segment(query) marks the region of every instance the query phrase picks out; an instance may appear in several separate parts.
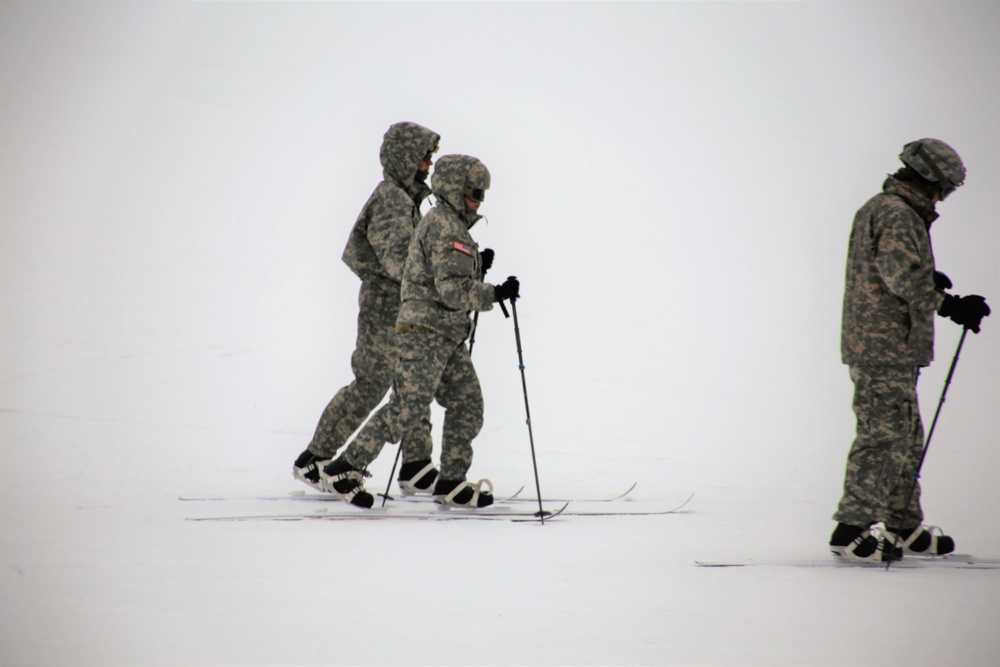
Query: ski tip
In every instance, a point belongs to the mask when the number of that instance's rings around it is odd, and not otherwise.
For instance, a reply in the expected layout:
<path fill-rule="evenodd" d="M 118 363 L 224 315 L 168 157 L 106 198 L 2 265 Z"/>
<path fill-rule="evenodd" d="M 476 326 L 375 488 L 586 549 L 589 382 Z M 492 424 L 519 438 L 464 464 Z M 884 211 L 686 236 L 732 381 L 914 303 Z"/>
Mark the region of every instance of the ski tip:
<path fill-rule="evenodd" d="M 693 491 L 681 504 L 674 508 L 673 512 L 679 512 L 689 504 L 693 498 L 695 494 Z"/>
<path fill-rule="evenodd" d="M 551 511 L 542 509 L 531 514 L 523 514 L 519 516 L 511 516 L 512 520 L 522 522 L 526 522 L 544 524 L 546 520 L 554 518 L 564 513 L 570 504 L 569 501 Z"/>
<path fill-rule="evenodd" d="M 629 494 L 636 488 L 637 484 L 637 482 L 633 482 L 631 486 L 628 489 L 618 496 L 613 499 L 618 499 L 623 497 Z"/>

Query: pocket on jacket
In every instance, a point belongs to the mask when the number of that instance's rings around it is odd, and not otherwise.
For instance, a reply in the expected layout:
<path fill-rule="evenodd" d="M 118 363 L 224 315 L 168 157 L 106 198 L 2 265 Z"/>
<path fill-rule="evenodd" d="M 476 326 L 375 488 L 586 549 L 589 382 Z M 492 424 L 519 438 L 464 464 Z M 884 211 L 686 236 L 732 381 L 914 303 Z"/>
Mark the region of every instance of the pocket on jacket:
<path fill-rule="evenodd" d="M 449 275 L 474 277 L 476 273 L 476 258 L 471 254 L 477 252 L 476 248 L 455 242 L 453 249 L 448 254 L 447 258 Z"/>

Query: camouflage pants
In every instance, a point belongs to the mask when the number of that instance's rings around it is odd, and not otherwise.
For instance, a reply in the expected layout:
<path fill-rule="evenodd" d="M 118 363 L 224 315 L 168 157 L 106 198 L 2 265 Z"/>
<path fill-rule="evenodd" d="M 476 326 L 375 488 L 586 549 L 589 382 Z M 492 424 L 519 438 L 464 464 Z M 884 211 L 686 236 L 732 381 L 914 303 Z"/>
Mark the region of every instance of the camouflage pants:
<path fill-rule="evenodd" d="M 848 455 L 842 500 L 833 517 L 836 521 L 861 527 L 880 520 L 890 526 L 908 528 L 919 525 L 923 518 L 920 502 L 920 488 L 918 483 L 908 506 L 906 502 L 924 446 L 924 432 L 920 417 L 916 389 L 919 368 L 909 366 L 888 366 L 863 365 L 849 367 L 855 387 L 853 408 L 857 417 L 856 437 Z"/>
<path fill-rule="evenodd" d="M 416 331 L 396 334 L 399 357 L 391 400 L 365 426 L 345 452 L 344 459 L 355 468 L 364 468 L 376 458 L 386 442 L 396 442 L 416 428 L 434 400 L 445 409 L 440 467 L 440 478 L 450 480 L 464 480 L 472 462 L 472 441 L 482 428 L 484 405 L 479 381 L 466 345 L 429 331 Z M 404 446 L 403 455 L 404 462 L 417 460 Z"/>
<path fill-rule="evenodd" d="M 331 459 L 383 399 L 392 385 L 397 355 L 395 344 L 395 323 L 400 304 L 398 292 L 387 291 L 372 283 L 363 282 L 360 290 L 357 341 L 350 361 L 355 378 L 349 385 L 340 389 L 326 407 L 320 419 L 309 447 L 312 454 Z M 430 414 L 429 407 L 414 421 L 413 432 L 404 439 L 404 449 L 412 449 L 415 460 L 430 459 L 432 452 Z"/>

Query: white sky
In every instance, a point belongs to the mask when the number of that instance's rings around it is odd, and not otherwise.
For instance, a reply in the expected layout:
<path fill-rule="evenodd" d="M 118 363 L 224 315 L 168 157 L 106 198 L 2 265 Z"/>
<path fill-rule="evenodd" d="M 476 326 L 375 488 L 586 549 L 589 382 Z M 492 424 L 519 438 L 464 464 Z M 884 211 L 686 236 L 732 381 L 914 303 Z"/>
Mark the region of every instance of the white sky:
<path fill-rule="evenodd" d="M 518 274 L 523 284 L 522 316 L 531 350 L 569 406 L 586 407 L 601 388 L 587 384 L 588 367 L 606 365 L 625 410 L 639 412 L 694 399 L 684 392 L 767 394 L 754 413 L 800 399 L 824 410 L 850 392 L 837 358 L 843 261 L 852 214 L 894 168 L 901 144 L 920 136 L 937 136 L 956 146 L 970 170 L 966 186 L 943 206 L 933 235 L 940 268 L 950 274 L 959 293 L 1000 294 L 996 259 L 1000 256 L 1000 133 L 997 126 L 1000 9 L 988 3 L 4 3 L 0 10 L 4 407 L 114 417 L 116 394 L 102 407 L 91 386 L 51 388 L 30 379 L 34 355 L 162 355 L 245 351 L 254 356 L 261 388 L 294 373 L 297 391 L 275 403 L 261 390 L 261 419 L 270 426 L 305 429 L 332 390 L 344 382 L 352 336 L 356 279 L 338 262 L 346 233 L 380 174 L 376 148 L 387 125 L 407 118 L 442 133 L 442 151 L 477 155 L 495 179 L 478 240 L 498 250 L 497 271 Z M 1000 392 L 997 329 L 989 323 L 967 352 L 977 361 L 960 378 L 993 406 Z M 158 417 L 197 409 L 164 396 L 131 408 Z M 247 398 L 234 395 L 232 406 L 213 405 L 193 421 L 227 419 Z M 195 381 L 155 362 L 148 370 L 176 388 Z M 979 403 L 975 419 L 996 433 L 996 422 Z M 607 426 L 622 427 L 612 410 Z"/>

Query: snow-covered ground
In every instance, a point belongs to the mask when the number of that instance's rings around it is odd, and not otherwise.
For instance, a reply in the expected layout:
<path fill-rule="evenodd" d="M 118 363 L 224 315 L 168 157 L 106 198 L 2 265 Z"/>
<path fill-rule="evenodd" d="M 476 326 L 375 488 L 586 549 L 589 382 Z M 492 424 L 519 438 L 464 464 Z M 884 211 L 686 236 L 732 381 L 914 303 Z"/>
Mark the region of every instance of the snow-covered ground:
<path fill-rule="evenodd" d="M 695 559 L 823 559 L 853 426 L 850 382 L 838 356 L 843 261 L 852 213 L 880 186 L 905 141 L 935 135 L 957 147 L 969 169 L 967 184 L 942 206 L 933 231 L 937 261 L 961 293 L 980 292 L 1000 306 L 1000 128 L 997 124 L 1000 9 L 990 3 L 2 3 L 0 15 L 0 665 L 660 664 L 679 665 L 993 665 L 1000 650 L 1000 571 L 758 568 L 700 569 Z M 186 517 L 305 509 L 307 502 L 181 502 L 187 495 L 283 495 L 298 488 L 289 473 L 328 398 L 349 378 L 358 282 L 338 260 L 348 229 L 380 175 L 376 151 L 386 126 L 413 120 L 442 133 L 442 153 L 476 154 L 494 173 L 477 240 L 498 252 L 494 271 L 523 281 L 518 310 L 542 491 L 549 496 L 609 496 L 639 482 L 624 507 L 670 506 L 696 494 L 683 513 L 657 517 L 565 517 L 541 525 L 500 522 L 191 522 Z M 956 537 L 960 551 L 999 558 L 1000 312 L 966 342 L 923 473 L 927 517 Z M 500 494 L 534 482 L 512 323 L 493 311 L 482 316 L 474 355 L 488 406 L 471 476 L 491 478 Z M 960 331 L 939 320 L 936 363 L 920 378 L 925 424 L 930 424 Z M 370 489 L 386 485 L 394 447 L 373 465 Z"/>

